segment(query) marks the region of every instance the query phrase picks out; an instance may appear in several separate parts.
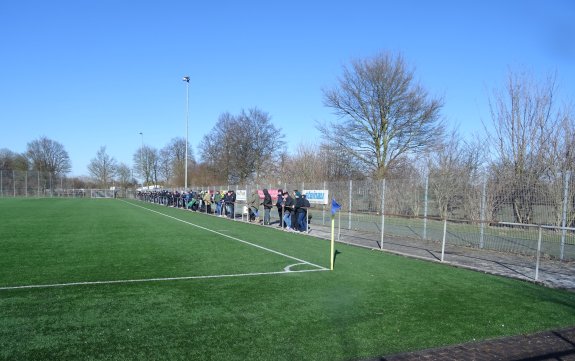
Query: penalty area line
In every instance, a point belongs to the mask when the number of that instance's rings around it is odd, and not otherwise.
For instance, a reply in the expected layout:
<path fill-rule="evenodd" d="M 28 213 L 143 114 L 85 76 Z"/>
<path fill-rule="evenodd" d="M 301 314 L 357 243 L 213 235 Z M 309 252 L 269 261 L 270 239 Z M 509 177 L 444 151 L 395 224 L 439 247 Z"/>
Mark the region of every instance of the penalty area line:
<path fill-rule="evenodd" d="M 260 272 L 236 274 L 210 275 L 200 276 L 193 276 L 173 277 L 159 278 L 137 279 L 120 280 L 98 281 L 73 282 L 67 283 L 46 284 L 32 285 L 12 286 L 0 287 L 0 291 L 27 289 L 52 288 L 65 287 L 80 286 L 103 285 L 122 284 L 172 281 L 189 280 L 216 279 L 221 278 L 247 277 L 271 275 L 277 275 L 293 273 L 303 273 L 310 272 L 327 271 L 327 269 L 319 269 L 301 270 L 293 271 L 288 269 L 283 271 L 267 272 Z"/>

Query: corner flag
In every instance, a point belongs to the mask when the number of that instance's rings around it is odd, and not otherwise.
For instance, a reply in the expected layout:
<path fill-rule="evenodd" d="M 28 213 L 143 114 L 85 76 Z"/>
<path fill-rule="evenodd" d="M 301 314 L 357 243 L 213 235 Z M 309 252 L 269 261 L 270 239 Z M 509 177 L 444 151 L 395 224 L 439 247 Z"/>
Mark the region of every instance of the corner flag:
<path fill-rule="evenodd" d="M 331 207 L 331 214 L 334 215 L 341 207 L 333 197 Z"/>

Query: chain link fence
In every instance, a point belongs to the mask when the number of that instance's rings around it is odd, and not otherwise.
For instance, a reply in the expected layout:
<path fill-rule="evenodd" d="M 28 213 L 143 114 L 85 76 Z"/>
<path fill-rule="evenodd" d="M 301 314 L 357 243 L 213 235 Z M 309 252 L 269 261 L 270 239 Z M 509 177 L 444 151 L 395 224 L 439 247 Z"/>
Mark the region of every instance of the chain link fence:
<path fill-rule="evenodd" d="M 533 256 L 537 257 L 539 230 L 532 225 L 543 226 L 542 231 L 541 253 L 544 257 L 569 261 L 575 261 L 575 184 L 570 172 L 565 172 L 561 177 L 545 182 L 539 182 L 535 185 L 512 182 L 503 183 L 496 178 L 454 180 L 447 182 L 443 177 L 423 177 L 419 178 L 330 182 L 261 184 L 245 185 L 193 186 L 192 189 L 211 190 L 246 190 L 248 195 L 254 189 L 312 190 L 323 189 L 329 191 L 329 197 L 337 200 L 341 207 L 338 217 L 339 227 L 346 229 L 381 234 L 381 240 L 385 237 L 399 237 L 419 240 L 441 242 L 445 240 L 447 244 Z M 313 221 L 326 226 L 330 220 L 330 206 L 312 205 Z M 448 224 L 444 233 L 444 220 Z"/>
<path fill-rule="evenodd" d="M 128 190 L 112 190 L 76 188 L 73 180 L 61 175 L 36 171 L 24 171 L 0 170 L 0 197 L 74 197 L 78 198 L 85 197 L 100 198 L 104 197 L 108 198 L 115 197 L 127 197 L 131 192 Z"/>
<path fill-rule="evenodd" d="M 342 208 L 336 217 L 340 228 L 380 234 L 382 242 L 385 237 L 399 237 L 421 241 L 442 242 L 453 245 L 520 254 L 535 257 L 537 253 L 539 232 L 538 228 L 529 225 L 543 226 L 541 241 L 541 252 L 546 257 L 569 261 L 575 260 L 575 184 L 570 172 L 564 172 L 561 177 L 535 182 L 504 182 L 495 177 L 476 179 L 469 177 L 449 178 L 429 176 L 420 178 L 329 182 L 226 185 L 191 185 L 191 190 L 245 190 L 248 197 L 253 190 L 265 188 L 272 190 L 328 190 L 330 199 L 335 198 Z M 36 172 L 0 171 L 0 197 L 90 197 L 92 190 L 76 189 L 66 177 Z M 328 205 L 312 205 L 313 223 L 327 225 L 330 221 L 330 210 Z M 135 190 L 115 192 L 116 197 L 135 197 Z M 272 218 L 278 219 L 277 213 L 272 213 Z M 448 226 L 444 233 L 444 221 Z"/>

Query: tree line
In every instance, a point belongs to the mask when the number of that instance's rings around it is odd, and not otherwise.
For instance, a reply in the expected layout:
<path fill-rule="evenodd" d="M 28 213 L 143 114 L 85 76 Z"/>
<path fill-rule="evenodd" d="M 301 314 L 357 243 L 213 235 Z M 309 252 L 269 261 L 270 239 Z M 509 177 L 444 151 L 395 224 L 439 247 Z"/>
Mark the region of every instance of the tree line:
<path fill-rule="evenodd" d="M 416 174 L 424 174 L 438 180 L 431 188 L 445 213 L 462 205 L 461 191 L 483 176 L 501 187 L 502 192 L 511 192 L 516 220 L 527 224 L 532 217 L 534 199 L 528 190 L 564 179 L 565 172 L 572 170 L 575 162 L 575 119 L 571 101 L 560 94 L 558 75 L 552 73 L 541 79 L 528 72 L 509 70 L 507 79 L 489 94 L 490 119 L 483 121 L 484 132 L 470 139 L 462 137 L 456 129 L 448 130 L 441 112 L 445 101 L 433 95 L 417 81 L 415 73 L 401 54 L 381 53 L 369 58 L 354 60 L 344 68 L 334 87 L 323 89 L 324 105 L 332 110 L 337 120 L 315 124 L 323 137 L 315 144 L 301 144 L 288 153 L 282 130 L 273 124 L 271 114 L 257 108 L 241 110 L 239 114 L 223 113 L 209 132 L 203 136 L 198 148 L 201 160 L 197 161 L 184 138 L 174 138 L 160 150 L 146 144 L 134 151 L 132 165 L 118 164 L 103 145 L 87 167 L 92 181 L 104 187 L 116 182 L 125 186 L 133 185 L 137 176 L 145 184 L 160 184 L 171 187 L 184 187 L 185 152 L 188 151 L 188 177 L 192 184 L 239 184 L 248 182 L 274 184 L 288 179 L 292 182 L 309 182 L 357 179 L 409 178 Z M 16 154 L 6 149 L 0 150 L 0 169 L 35 170 L 57 173 L 70 172 L 70 160 L 62 145 L 44 137 L 28 144 L 25 154 Z"/>

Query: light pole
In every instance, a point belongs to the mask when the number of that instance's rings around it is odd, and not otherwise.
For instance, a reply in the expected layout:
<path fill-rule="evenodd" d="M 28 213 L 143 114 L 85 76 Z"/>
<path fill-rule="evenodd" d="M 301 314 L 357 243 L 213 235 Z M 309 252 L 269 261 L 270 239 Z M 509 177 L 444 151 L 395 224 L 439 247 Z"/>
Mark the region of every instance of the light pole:
<path fill-rule="evenodd" d="M 144 182 L 145 175 L 144 177 L 145 172 L 144 171 L 143 152 L 143 148 L 144 144 L 143 139 L 143 132 L 138 133 L 141 135 L 141 141 L 140 158 L 142 174 L 142 189 L 145 185 Z"/>
<path fill-rule="evenodd" d="M 188 123 L 189 115 L 189 85 L 190 77 L 188 76 L 184 76 L 182 80 L 187 83 L 186 84 L 186 129 L 185 152 L 185 174 L 184 191 L 186 191 L 188 187 L 188 127 L 189 121 Z"/>

